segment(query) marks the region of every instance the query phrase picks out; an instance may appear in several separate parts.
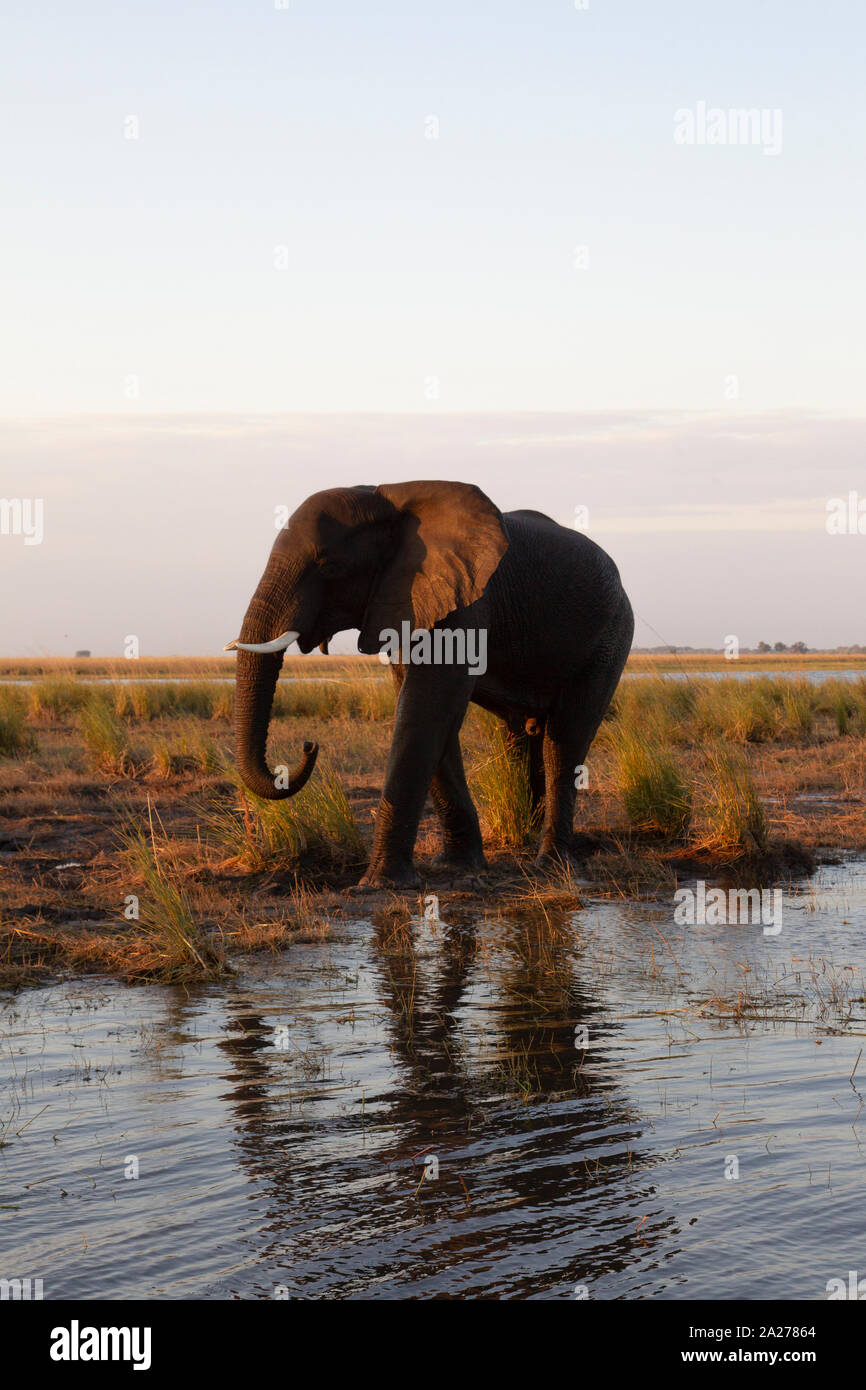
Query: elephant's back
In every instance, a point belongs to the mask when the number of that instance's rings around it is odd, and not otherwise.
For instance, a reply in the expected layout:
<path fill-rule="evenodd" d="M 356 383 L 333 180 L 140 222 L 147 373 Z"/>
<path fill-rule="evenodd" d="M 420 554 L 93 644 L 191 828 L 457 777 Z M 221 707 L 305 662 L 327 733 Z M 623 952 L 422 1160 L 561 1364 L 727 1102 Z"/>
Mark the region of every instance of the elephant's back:
<path fill-rule="evenodd" d="M 576 584 L 581 591 L 586 586 L 617 597 L 621 591 L 620 577 L 616 564 L 606 551 L 582 531 L 564 526 L 545 514 L 526 509 L 503 514 L 503 525 L 510 544 L 505 560 L 510 554 L 515 568 L 525 571 L 528 565 L 532 571 L 549 570 L 552 578 Z"/>
<path fill-rule="evenodd" d="M 480 683 L 481 694 L 536 712 L 546 710 L 563 684 L 577 679 L 604 649 L 625 643 L 631 614 L 615 562 L 583 533 L 564 527 L 545 514 L 524 510 L 502 515 L 509 546 L 488 584 L 490 632 L 487 674 Z"/>

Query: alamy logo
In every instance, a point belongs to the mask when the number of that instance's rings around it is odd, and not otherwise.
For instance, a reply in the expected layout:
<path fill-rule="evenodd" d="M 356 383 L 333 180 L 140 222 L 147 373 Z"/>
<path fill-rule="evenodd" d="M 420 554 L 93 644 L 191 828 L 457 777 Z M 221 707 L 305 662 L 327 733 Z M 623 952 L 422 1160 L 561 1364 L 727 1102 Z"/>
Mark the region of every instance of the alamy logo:
<path fill-rule="evenodd" d="M 403 620 L 400 633 L 391 628 L 379 632 L 379 641 L 383 644 L 378 657 L 383 664 L 418 665 L 466 665 L 471 675 L 482 675 L 486 672 L 487 629 L 412 629 L 410 621 Z"/>
<path fill-rule="evenodd" d="M 850 490 L 846 498 L 829 498 L 826 503 L 826 529 L 829 535 L 866 535 L 866 498 L 860 498 L 856 491 Z"/>
<path fill-rule="evenodd" d="M 9 1279 L 0 1277 L 0 1301 L 11 1300 L 43 1300 L 43 1280 L 39 1278 Z"/>
<path fill-rule="evenodd" d="M 674 141 L 681 145 L 745 145 L 761 147 L 765 155 L 775 156 L 781 153 L 783 114 L 780 108 L 731 108 L 707 107 L 706 101 L 698 101 L 694 109 L 682 108 L 676 111 L 674 117 Z"/>
<path fill-rule="evenodd" d="M 847 1286 L 843 1278 L 831 1278 L 826 1285 L 829 1301 L 842 1300 L 857 1300 L 862 1301 L 866 1300 L 866 1278 L 858 1280 L 857 1271 L 851 1270 L 848 1274 L 848 1281 Z"/>
<path fill-rule="evenodd" d="M 0 534 L 5 535 L 23 536 L 25 545 L 40 545 L 44 537 L 44 503 L 42 498 L 0 498 Z"/>
<path fill-rule="evenodd" d="M 54 1327 L 51 1334 L 50 1358 L 55 1361 L 132 1361 L 134 1371 L 149 1369 L 151 1364 L 151 1327 L 81 1327 L 78 1320 L 73 1319 L 69 1327 Z"/>
<path fill-rule="evenodd" d="M 782 893 L 780 889 L 730 889 L 727 893 L 719 888 L 707 889 L 705 881 L 697 880 L 695 889 L 681 888 L 674 892 L 674 922 L 678 925 L 696 925 L 761 924 L 764 936 L 775 936 L 781 932 L 783 919 Z"/>

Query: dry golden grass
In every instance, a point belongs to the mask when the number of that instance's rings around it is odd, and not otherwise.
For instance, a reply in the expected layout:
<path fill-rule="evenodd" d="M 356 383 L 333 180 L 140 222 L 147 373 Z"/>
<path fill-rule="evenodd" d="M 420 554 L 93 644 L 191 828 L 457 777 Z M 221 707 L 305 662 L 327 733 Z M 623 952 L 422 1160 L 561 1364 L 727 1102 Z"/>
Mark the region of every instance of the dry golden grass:
<path fill-rule="evenodd" d="M 177 851 L 149 800 L 147 822 L 131 819 L 122 829 L 119 836 L 122 848 L 130 863 L 130 883 L 135 890 L 134 937 L 138 946 L 148 953 L 152 976 L 171 983 L 179 983 L 190 978 L 205 977 L 222 973 L 225 967 L 223 950 L 217 939 L 205 932 L 194 908 L 191 897 L 185 885 Z"/>
<path fill-rule="evenodd" d="M 706 670 L 733 672 L 738 669 L 773 671 L 812 669 L 828 670 L 835 669 L 862 669 L 866 674 L 866 652 L 856 653 L 810 651 L 802 654 L 793 652 L 773 653 L 742 652 L 736 660 L 728 660 L 722 652 L 631 653 L 627 665 L 628 671 L 667 672 L 683 671 L 689 673 Z"/>
<path fill-rule="evenodd" d="M 190 657 L 164 656 L 146 656 L 135 659 L 103 657 L 77 658 L 24 657 L 18 658 L 0 658 L 0 679 L 36 680 L 42 678 L 74 678 L 124 680 L 171 678 L 183 681 L 214 678 L 234 679 L 236 656 L 230 653 Z M 350 654 L 329 656 L 313 653 L 307 656 L 292 652 L 284 659 L 283 676 L 329 676 L 339 673 L 358 675 L 369 673 L 381 675 L 383 668 L 377 657 Z"/>
<path fill-rule="evenodd" d="M 722 742 L 707 748 L 704 810 L 706 829 L 700 847 L 729 854 L 759 857 L 767 853 L 769 842 L 769 828 L 766 815 L 758 797 L 751 774 L 742 756 L 736 758 Z"/>
<path fill-rule="evenodd" d="M 19 757 L 35 750 L 36 743 L 35 735 L 25 726 L 26 704 L 23 696 L 17 689 L 0 689 L 0 757 Z"/>

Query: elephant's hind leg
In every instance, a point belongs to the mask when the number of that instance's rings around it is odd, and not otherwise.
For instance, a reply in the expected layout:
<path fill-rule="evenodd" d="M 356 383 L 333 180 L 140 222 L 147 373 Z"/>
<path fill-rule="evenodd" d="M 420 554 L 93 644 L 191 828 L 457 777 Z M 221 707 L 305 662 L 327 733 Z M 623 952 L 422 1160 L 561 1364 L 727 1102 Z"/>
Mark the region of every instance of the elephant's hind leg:
<path fill-rule="evenodd" d="M 532 809 L 536 824 L 541 822 L 545 796 L 545 773 L 543 751 L 544 746 L 543 727 L 538 725 L 538 731 L 530 734 L 526 730 L 526 721 L 520 718 L 507 721 L 510 736 L 509 745 L 511 754 L 519 763 L 528 758 L 528 771 Z"/>
<path fill-rule="evenodd" d="M 547 792 L 542 836 L 538 862 L 542 863 L 557 860 L 567 862 L 571 855 L 574 827 L 574 813 L 578 770 L 586 765 L 588 752 L 618 683 L 625 657 L 616 659 L 595 671 L 590 678 L 574 688 L 563 692 L 555 708 L 548 717 L 544 737 L 544 769 Z"/>

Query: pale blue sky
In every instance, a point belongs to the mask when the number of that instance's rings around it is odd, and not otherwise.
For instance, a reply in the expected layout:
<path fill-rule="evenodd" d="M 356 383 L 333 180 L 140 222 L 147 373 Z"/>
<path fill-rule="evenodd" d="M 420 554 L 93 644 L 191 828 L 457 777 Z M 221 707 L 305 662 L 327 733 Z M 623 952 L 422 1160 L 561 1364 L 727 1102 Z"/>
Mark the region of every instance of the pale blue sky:
<path fill-rule="evenodd" d="M 738 377 L 739 408 L 859 408 L 864 374 L 864 10 L 855 0 L 705 3 L 592 0 L 586 12 L 567 0 L 372 4 L 290 0 L 286 11 L 267 3 L 28 3 L 6 0 L 2 36 L 2 347 L 0 409 L 5 416 L 80 411 L 719 408 L 728 376 Z M 674 112 L 698 103 L 782 110 L 784 143 L 777 157 L 751 146 L 681 147 L 673 140 Z M 574 247 L 588 247 L 588 268 L 574 269 Z M 140 121 L 139 139 L 123 138 L 128 115 Z M 429 115 L 439 118 L 439 140 L 424 138 Z M 279 246 L 288 247 L 285 271 L 273 264 Z"/>

